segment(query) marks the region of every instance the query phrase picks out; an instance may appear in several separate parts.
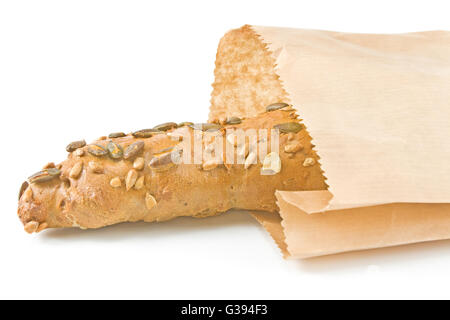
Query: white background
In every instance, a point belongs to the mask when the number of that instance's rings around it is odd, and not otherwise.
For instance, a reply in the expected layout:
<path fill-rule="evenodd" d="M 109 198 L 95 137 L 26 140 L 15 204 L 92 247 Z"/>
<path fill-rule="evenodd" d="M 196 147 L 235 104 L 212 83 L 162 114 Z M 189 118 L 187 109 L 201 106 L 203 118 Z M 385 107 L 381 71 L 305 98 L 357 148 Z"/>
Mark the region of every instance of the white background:
<path fill-rule="evenodd" d="M 446 1 L 243 1 L 92 1 L 16 1 L 0 1 L 0 103 L 2 131 L 0 192 L 3 206 L 0 223 L 0 298 L 203 298 L 263 298 L 280 299 L 303 298 L 450 298 L 450 241 L 445 241 L 331 256 L 304 261 L 285 261 L 266 232 L 244 212 L 237 212 L 202 220 L 185 218 L 158 224 L 125 224 L 95 231 L 53 230 L 30 236 L 24 232 L 16 214 L 18 190 L 23 180 L 50 161 L 59 162 L 66 157 L 65 147 L 68 142 L 82 138 L 90 140 L 113 131 L 132 131 L 167 121 L 205 121 L 207 117 L 216 50 L 220 38 L 227 30 L 249 24 L 335 30 L 339 31 L 388 33 L 442 29 L 450 30 L 450 3 Z"/>

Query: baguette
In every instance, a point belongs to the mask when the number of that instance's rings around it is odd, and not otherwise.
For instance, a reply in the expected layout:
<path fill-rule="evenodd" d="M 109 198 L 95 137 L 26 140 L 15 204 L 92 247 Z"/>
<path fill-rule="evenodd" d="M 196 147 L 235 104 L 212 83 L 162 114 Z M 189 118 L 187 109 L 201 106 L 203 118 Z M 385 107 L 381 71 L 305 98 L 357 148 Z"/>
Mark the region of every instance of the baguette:
<path fill-rule="evenodd" d="M 138 131 L 131 134 L 116 133 L 87 145 L 82 140 L 67 146 L 68 158 L 58 165 L 50 164 L 23 183 L 19 196 L 18 215 L 28 233 L 39 232 L 47 228 L 78 227 L 83 229 L 98 228 L 124 222 L 147 221 L 163 221 L 181 216 L 204 217 L 215 215 L 233 208 L 277 212 L 275 190 L 322 190 L 327 188 L 318 160 L 317 154 L 313 151 L 309 135 L 304 128 L 296 133 L 282 130 L 279 137 L 281 169 L 270 175 L 262 174 L 267 162 L 247 163 L 250 156 L 247 145 L 245 164 L 229 164 L 214 160 L 203 160 L 198 164 L 167 162 L 168 156 L 183 143 L 172 138 L 183 131 L 193 138 L 197 127 L 189 123 L 177 124 L 169 123 L 150 129 Z M 287 105 L 277 104 L 268 111 L 247 119 L 232 118 L 225 121 L 213 120 L 208 126 L 217 127 L 224 146 L 231 141 L 224 133 L 230 129 L 270 129 L 284 123 L 300 123 L 293 108 Z M 240 146 L 231 146 L 236 150 Z M 264 160 L 270 160 L 269 154 Z"/>

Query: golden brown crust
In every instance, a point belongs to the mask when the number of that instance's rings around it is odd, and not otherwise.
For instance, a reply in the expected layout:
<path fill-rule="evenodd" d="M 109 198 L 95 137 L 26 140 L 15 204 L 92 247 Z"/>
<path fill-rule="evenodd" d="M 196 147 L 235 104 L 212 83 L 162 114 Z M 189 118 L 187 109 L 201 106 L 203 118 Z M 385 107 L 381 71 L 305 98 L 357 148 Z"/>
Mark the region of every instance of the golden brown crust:
<path fill-rule="evenodd" d="M 153 159 L 179 143 L 170 137 L 179 130 L 188 130 L 193 135 L 193 129 L 170 129 L 163 133 L 149 138 L 136 138 L 130 134 L 123 137 L 102 139 L 69 153 L 68 159 L 55 167 L 61 170 L 60 176 L 46 182 L 32 183 L 21 191 L 18 212 L 19 217 L 29 231 L 41 231 L 44 226 L 49 228 L 64 227 L 96 228 L 127 221 L 161 221 L 180 216 L 204 217 L 224 212 L 232 208 L 273 211 L 277 210 L 274 193 L 275 190 L 320 190 L 326 187 L 319 165 L 303 166 L 306 158 L 318 159 L 312 148 L 306 129 L 294 134 L 280 134 L 280 155 L 282 166 L 281 171 L 274 175 L 261 175 L 261 162 L 245 168 L 245 164 L 220 165 L 206 168 L 201 164 L 181 164 L 164 167 L 163 170 L 153 170 L 148 163 L 157 163 Z M 298 121 L 292 108 L 263 113 L 253 118 L 245 119 L 239 124 L 225 125 L 226 129 L 269 129 L 278 124 L 287 122 Z M 125 150 L 132 144 L 141 141 L 145 146 L 136 156 L 126 159 L 115 160 L 108 156 L 97 157 L 89 153 L 89 148 L 95 144 L 106 147 L 110 140 Z M 299 150 L 286 152 L 284 147 L 295 143 L 301 144 Z M 223 135 L 224 146 L 227 138 Z"/>
<path fill-rule="evenodd" d="M 217 119 L 222 119 L 228 116 L 252 117 L 264 111 L 267 105 L 278 102 L 290 102 L 287 92 L 283 88 L 279 77 L 275 71 L 275 61 L 270 52 L 250 26 L 246 25 L 241 28 L 229 31 L 220 41 L 216 57 L 215 78 L 211 100 L 211 105 L 209 117 L 210 121 Z"/>

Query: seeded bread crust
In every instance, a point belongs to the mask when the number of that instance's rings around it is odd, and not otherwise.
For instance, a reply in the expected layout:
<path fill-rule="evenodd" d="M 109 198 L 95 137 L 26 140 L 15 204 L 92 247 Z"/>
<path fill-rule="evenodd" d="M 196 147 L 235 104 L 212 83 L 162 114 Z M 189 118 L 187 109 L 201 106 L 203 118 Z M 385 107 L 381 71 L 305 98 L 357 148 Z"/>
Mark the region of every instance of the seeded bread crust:
<path fill-rule="evenodd" d="M 173 165 L 163 170 L 154 170 L 149 165 L 161 152 L 179 144 L 170 137 L 181 128 L 174 128 L 148 138 L 137 138 L 130 134 L 123 137 L 99 140 L 70 152 L 67 159 L 55 167 L 61 171 L 60 175 L 46 182 L 24 183 L 19 196 L 18 215 L 28 233 L 38 232 L 48 228 L 70 227 L 89 228 L 98 228 L 123 222 L 146 221 L 162 221 L 181 216 L 206 217 L 218 214 L 233 208 L 252 210 L 277 211 L 275 190 L 317 190 L 326 189 L 326 185 L 308 134 L 305 129 L 295 133 L 281 133 L 280 138 L 280 149 L 281 171 L 273 175 L 261 175 L 260 171 L 262 166 L 260 162 L 246 167 L 244 164 L 185 164 Z M 223 125 L 224 128 L 249 129 L 272 128 L 279 123 L 298 122 L 294 109 L 287 108 L 260 114 L 253 118 L 243 119 L 240 124 Z M 105 147 L 111 141 L 124 150 L 132 144 L 142 140 L 144 147 L 135 158 L 114 160 L 109 156 L 95 156 L 88 152 L 89 148 L 95 144 Z M 193 134 L 193 128 L 182 127 L 188 130 Z M 227 138 L 223 136 L 225 146 Z"/>

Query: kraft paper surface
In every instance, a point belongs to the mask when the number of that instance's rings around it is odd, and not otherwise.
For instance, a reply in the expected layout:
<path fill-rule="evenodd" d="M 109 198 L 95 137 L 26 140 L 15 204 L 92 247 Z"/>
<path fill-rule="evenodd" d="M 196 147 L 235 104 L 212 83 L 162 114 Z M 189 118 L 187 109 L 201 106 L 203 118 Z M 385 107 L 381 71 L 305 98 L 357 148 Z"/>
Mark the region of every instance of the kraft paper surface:
<path fill-rule="evenodd" d="M 280 215 L 269 213 L 253 213 L 254 216 L 270 234 L 279 247 L 285 258 L 307 258 L 332 254 L 343 252 L 369 249 L 450 238 L 450 204 L 421 204 L 403 203 L 330 211 L 321 213 L 309 214 L 290 202 L 292 194 L 277 192 L 278 204 L 280 208 Z"/>
<path fill-rule="evenodd" d="M 323 202 L 324 194 L 304 194 L 308 208 L 307 213 L 390 203 L 450 203 L 450 33 L 442 31 L 389 35 L 354 34 L 307 30 L 261 27 L 253 27 L 273 54 L 277 65 L 276 70 L 293 104 L 298 111 L 316 146 L 332 197 L 327 202 Z"/>

